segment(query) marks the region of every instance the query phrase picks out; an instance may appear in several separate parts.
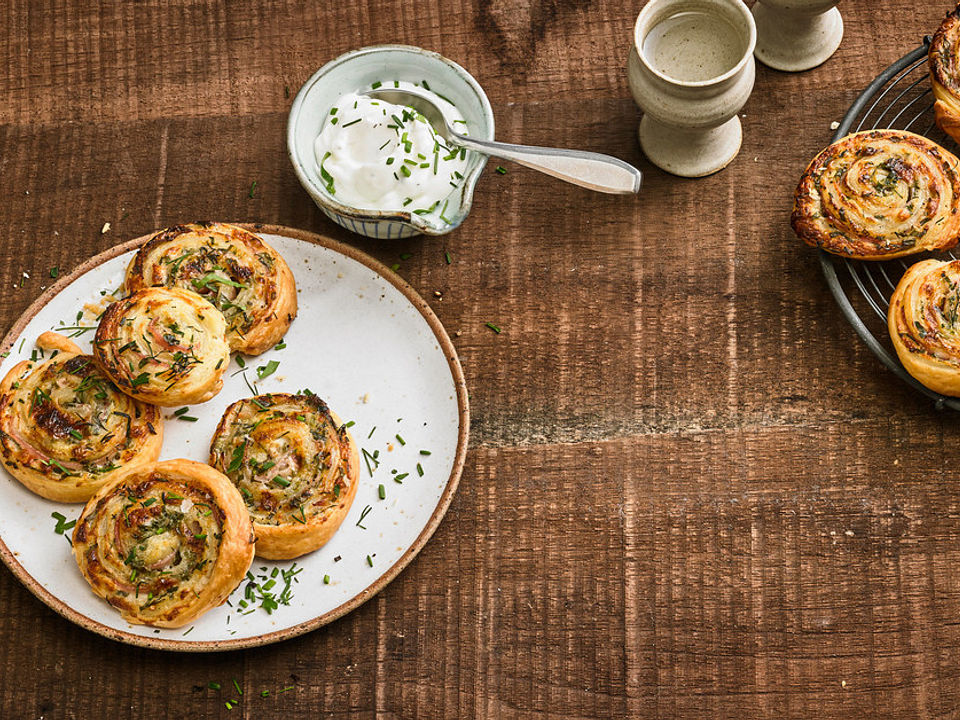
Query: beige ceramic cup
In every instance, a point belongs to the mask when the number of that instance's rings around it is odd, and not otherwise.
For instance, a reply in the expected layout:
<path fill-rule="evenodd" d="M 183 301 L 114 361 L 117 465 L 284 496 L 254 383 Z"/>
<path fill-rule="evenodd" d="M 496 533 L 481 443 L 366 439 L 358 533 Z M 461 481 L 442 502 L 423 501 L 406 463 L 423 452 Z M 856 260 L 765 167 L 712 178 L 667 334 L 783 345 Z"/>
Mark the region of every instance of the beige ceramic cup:
<path fill-rule="evenodd" d="M 758 0 L 752 9 L 758 29 L 758 39 L 755 53 L 758 60 L 768 66 L 778 70 L 794 72 L 810 69 L 824 63 L 839 47 L 844 31 L 842 18 L 836 6 L 839 0 Z"/>
<path fill-rule="evenodd" d="M 755 76 L 754 49 L 756 42 L 756 27 L 749 9 L 741 0 L 651 0 L 638 15 L 634 30 L 634 41 L 628 61 L 628 81 L 634 100 L 644 113 L 639 126 L 640 143 L 648 159 L 663 170 L 680 176 L 699 177 L 719 171 L 735 158 L 741 145 L 742 129 L 737 115 L 752 91 Z"/>

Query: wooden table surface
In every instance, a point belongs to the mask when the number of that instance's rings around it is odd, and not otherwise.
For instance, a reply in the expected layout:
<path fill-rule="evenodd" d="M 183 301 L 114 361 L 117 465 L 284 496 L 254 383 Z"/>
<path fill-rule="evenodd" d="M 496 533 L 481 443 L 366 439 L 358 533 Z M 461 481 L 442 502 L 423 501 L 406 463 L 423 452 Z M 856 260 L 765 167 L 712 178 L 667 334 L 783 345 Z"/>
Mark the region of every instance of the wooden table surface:
<path fill-rule="evenodd" d="M 830 140 L 830 127 L 872 77 L 934 30 L 949 3 L 911 0 L 843 1 L 846 36 L 836 56 L 817 69 L 793 76 L 759 66 L 754 93 L 743 110 L 744 144 L 737 161 L 716 176 L 694 181 L 667 176 L 642 158 L 624 68 L 639 3 L 613 0 L 266 2 L 17 0 L 0 6 L 0 323 L 5 331 L 48 282 L 50 266 L 68 269 L 113 244 L 177 222 L 207 218 L 278 223 L 330 234 L 390 264 L 431 302 L 455 340 L 470 388 L 473 421 L 466 470 L 447 517 L 418 558 L 377 597 L 328 627 L 271 647 L 210 655 L 178 655 L 123 646 L 69 624 L 36 599 L 6 569 L 0 570 L 0 718 L 316 717 L 949 718 L 960 716 L 960 484 L 958 415 L 939 412 L 885 369 L 856 338 L 829 294 L 815 255 L 787 227 L 792 191 L 808 159 Z M 510 165 L 507 175 L 484 174 L 469 221 L 448 236 L 379 244 L 348 234 L 322 216 L 298 184 L 285 154 L 285 122 L 293 94 L 315 69 L 349 48 L 398 41 L 437 50 L 473 72 L 492 99 L 500 139 L 583 148 L 617 155 L 643 168 L 646 183 L 639 198 L 600 196 Z M 234 677 L 244 693 L 237 708 L 226 709 Z"/>

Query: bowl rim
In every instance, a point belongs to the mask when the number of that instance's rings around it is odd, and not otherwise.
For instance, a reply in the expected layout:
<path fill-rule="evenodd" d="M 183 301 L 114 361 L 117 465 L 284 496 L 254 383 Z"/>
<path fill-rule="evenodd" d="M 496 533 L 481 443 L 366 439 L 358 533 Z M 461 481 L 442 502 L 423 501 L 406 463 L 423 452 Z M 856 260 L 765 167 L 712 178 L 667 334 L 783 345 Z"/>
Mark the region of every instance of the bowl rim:
<path fill-rule="evenodd" d="M 297 150 L 295 131 L 297 121 L 303 111 L 307 95 L 313 87 L 334 69 L 359 57 L 387 51 L 399 51 L 440 61 L 453 69 L 473 91 L 479 100 L 483 115 L 489 129 L 488 136 L 480 138 L 492 140 L 495 134 L 494 115 L 489 99 L 477 80 L 459 64 L 437 52 L 407 44 L 381 44 L 361 47 L 344 53 L 326 63 L 313 73 L 300 88 L 295 97 L 288 114 L 287 127 L 287 153 L 299 182 L 315 202 L 321 202 L 326 210 L 359 221 L 387 221 L 403 223 L 410 226 L 420 233 L 431 235 L 445 234 L 460 226 L 472 208 L 473 196 L 476 185 L 489 159 L 481 153 L 479 162 L 465 175 L 464 182 L 460 189 L 463 194 L 460 211 L 454 219 L 439 226 L 428 222 L 418 215 L 405 211 L 383 211 L 362 209 L 339 202 L 318 185 L 307 171 Z"/>

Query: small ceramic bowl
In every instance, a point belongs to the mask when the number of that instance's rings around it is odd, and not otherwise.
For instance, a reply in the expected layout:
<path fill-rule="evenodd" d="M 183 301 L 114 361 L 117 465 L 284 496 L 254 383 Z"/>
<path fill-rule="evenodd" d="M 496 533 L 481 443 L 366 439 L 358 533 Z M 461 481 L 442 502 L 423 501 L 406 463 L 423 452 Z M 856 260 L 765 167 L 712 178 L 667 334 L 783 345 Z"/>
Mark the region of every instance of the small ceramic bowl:
<path fill-rule="evenodd" d="M 368 237 L 388 239 L 403 238 L 418 234 L 440 235 L 457 228 L 469 213 L 476 184 L 487 162 L 487 156 L 468 151 L 468 163 L 463 183 L 447 197 L 448 207 L 444 214 L 449 222 L 432 215 L 419 215 L 403 211 L 376 211 L 344 205 L 326 191 L 320 177 L 314 153 L 314 143 L 331 108 L 342 94 L 371 88 L 372 83 L 399 80 L 418 83 L 426 80 L 432 90 L 450 99 L 464 117 L 471 136 L 488 140 L 494 139 L 494 117 L 488 98 L 476 80 L 459 65 L 437 53 L 406 45 L 383 45 L 363 48 L 346 53 L 323 66 L 300 89 L 291 107 L 287 130 L 288 153 L 299 181 L 317 205 L 327 216 L 346 229 Z"/>

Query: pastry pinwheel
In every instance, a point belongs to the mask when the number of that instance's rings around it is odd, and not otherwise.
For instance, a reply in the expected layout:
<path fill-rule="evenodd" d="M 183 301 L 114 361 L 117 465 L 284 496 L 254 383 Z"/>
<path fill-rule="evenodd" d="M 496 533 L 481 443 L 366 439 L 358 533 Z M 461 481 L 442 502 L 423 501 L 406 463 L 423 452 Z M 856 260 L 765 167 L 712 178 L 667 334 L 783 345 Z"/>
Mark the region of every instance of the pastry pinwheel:
<path fill-rule="evenodd" d="M 118 477 L 89 500 L 76 523 L 72 540 L 74 555 L 80 570 L 95 593 L 117 609 L 128 622 L 170 628 L 186 625 L 210 609 L 223 603 L 244 577 L 254 557 L 254 539 L 251 522 L 240 494 L 228 479 L 209 466 L 192 460 L 177 459 L 125 468 Z"/>
<path fill-rule="evenodd" d="M 210 464 L 228 476 L 240 491 L 252 518 L 257 539 L 257 555 L 269 559 L 291 559 L 315 550 L 325 544 L 338 528 L 349 510 L 358 487 L 359 461 L 357 448 L 347 429 L 315 394 L 305 392 L 301 394 L 266 394 L 240 400 L 227 407 L 212 440 Z"/>
<path fill-rule="evenodd" d="M 935 98 L 934 111 L 937 125 L 955 140 L 960 141 L 960 5 L 948 14 L 933 37 L 928 54 L 928 61 L 933 92 Z"/>
<path fill-rule="evenodd" d="M 924 251 L 946 249 L 956 245 L 960 236 L 960 178 L 957 157 L 923 136 L 899 130 L 872 130 L 846 136 L 817 155 L 807 168 L 796 191 L 791 221 L 796 234 L 806 243 L 838 255 L 865 260 L 882 260 Z"/>
<path fill-rule="evenodd" d="M 154 287 L 142 289 L 110 305 L 102 317 L 94 339 L 94 354 L 100 367 L 122 391 L 136 398 L 164 406 L 204 402 L 214 396 L 222 388 L 222 377 L 228 366 L 230 350 L 226 338 L 226 322 L 220 311 L 197 293 L 177 288 Z"/>
<path fill-rule="evenodd" d="M 149 239 L 136 254 L 128 267 L 125 282 L 128 293 L 152 286 L 178 287 L 197 292 L 221 310 L 227 320 L 227 338 L 232 350 L 251 355 L 260 354 L 275 345 L 283 336 L 297 313 L 297 298 L 294 278 L 284 259 L 259 236 L 240 227 L 223 223 L 192 223 L 162 230 Z"/>
<path fill-rule="evenodd" d="M 160 453 L 163 427 L 158 408 L 130 397 L 119 390 L 96 365 L 93 357 L 86 355 L 71 340 L 48 331 L 38 338 L 37 345 L 54 353 L 48 359 L 23 361 L 11 368 L 0 384 L 0 453 L 4 467 L 28 489 L 46 498 L 61 502 L 84 502 L 123 468 L 156 460 Z"/>
<path fill-rule="evenodd" d="M 888 313 L 888 330 L 899 358 L 907 371 L 926 387 L 945 395 L 960 396 L 960 261 L 943 261 L 931 259 L 918 262 L 909 268 L 899 282 L 891 298 Z"/>

